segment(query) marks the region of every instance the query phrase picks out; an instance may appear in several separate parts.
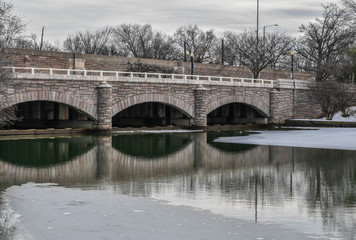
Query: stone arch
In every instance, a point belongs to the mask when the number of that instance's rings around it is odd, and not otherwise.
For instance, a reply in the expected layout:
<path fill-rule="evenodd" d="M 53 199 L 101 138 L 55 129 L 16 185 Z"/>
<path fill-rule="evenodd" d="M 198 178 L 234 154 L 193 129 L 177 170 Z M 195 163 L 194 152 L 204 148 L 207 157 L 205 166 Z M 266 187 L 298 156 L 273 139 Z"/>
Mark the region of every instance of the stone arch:
<path fill-rule="evenodd" d="M 210 102 L 207 106 L 207 114 L 211 113 L 211 112 L 220 107 L 227 104 L 234 103 L 243 103 L 248 105 L 252 107 L 257 111 L 263 115 L 265 117 L 270 117 L 270 106 L 263 102 L 253 97 L 247 96 L 227 96 L 229 97 L 224 97 Z"/>
<path fill-rule="evenodd" d="M 95 106 L 80 98 L 66 93 L 51 91 L 32 91 L 26 92 L 16 93 L 8 97 L 9 101 L 6 101 L 3 107 L 5 108 L 14 105 L 27 102 L 34 101 L 46 101 L 62 103 L 70 106 L 84 113 L 93 120 L 97 120 L 96 108 Z"/>
<path fill-rule="evenodd" d="M 134 105 L 143 103 L 148 102 L 159 102 L 177 108 L 190 118 L 194 118 L 195 114 L 194 110 L 194 106 L 179 98 L 170 95 L 160 94 L 141 94 L 143 95 L 138 95 L 127 98 L 114 103 L 113 108 L 113 112 L 112 116 L 114 116 L 125 109 Z"/>

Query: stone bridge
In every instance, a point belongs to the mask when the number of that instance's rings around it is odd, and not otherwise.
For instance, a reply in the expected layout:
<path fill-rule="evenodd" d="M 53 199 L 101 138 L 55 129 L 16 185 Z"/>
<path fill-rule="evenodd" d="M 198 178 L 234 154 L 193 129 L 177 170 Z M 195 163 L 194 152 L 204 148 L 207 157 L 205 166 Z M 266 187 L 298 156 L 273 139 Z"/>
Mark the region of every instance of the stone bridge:
<path fill-rule="evenodd" d="M 72 107 L 85 115 L 93 121 L 94 128 L 100 130 L 111 129 L 113 117 L 126 109 L 138 104 L 155 102 L 170 106 L 182 113 L 192 126 L 207 127 L 208 114 L 227 104 L 238 103 L 248 106 L 254 110 L 264 122 L 277 123 L 283 123 L 286 119 L 297 118 L 306 118 L 316 113 L 308 99 L 308 81 L 296 80 L 271 80 L 227 77 L 221 77 L 175 74 L 147 73 L 62 69 L 18 67 L 13 67 L 14 78 L 6 93 L 7 99 L 2 107 L 7 107 L 23 103 L 40 101 L 53 102 Z"/>

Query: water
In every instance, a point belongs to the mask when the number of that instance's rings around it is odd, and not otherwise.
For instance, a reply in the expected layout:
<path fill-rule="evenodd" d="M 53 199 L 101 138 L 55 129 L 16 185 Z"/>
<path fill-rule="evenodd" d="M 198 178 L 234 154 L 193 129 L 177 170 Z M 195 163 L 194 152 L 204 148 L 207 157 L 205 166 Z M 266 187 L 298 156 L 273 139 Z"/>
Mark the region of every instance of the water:
<path fill-rule="evenodd" d="M 356 151 L 234 144 L 212 142 L 216 137 L 241 135 L 245 133 L 228 132 L 224 133 L 200 133 L 122 134 L 114 136 L 94 136 L 88 135 L 69 137 L 0 140 L 0 189 L 29 182 L 44 183 L 57 183 L 65 187 L 107 191 L 131 196 L 150 197 L 167 201 L 174 205 L 185 205 L 202 209 L 227 216 L 265 224 L 276 224 L 295 229 L 304 233 L 348 239 L 356 239 Z"/>

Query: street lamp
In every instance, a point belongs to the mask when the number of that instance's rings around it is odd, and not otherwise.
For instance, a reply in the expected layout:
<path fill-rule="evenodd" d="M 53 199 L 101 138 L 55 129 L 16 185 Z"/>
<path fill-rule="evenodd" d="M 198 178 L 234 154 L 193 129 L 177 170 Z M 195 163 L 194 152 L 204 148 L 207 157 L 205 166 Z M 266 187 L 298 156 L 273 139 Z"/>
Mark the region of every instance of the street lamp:
<path fill-rule="evenodd" d="M 263 42 L 265 42 L 265 29 L 269 27 L 276 27 L 279 25 L 277 24 L 273 24 L 271 25 L 263 26 Z"/>
<path fill-rule="evenodd" d="M 259 0 L 257 0 L 257 19 L 256 36 L 256 63 L 254 67 L 256 72 L 258 72 L 259 64 Z M 258 75 L 255 77 L 258 78 Z"/>
<path fill-rule="evenodd" d="M 259 0 L 257 0 L 257 24 L 256 33 L 257 45 L 258 47 L 258 45 L 259 35 L 258 37 L 259 33 Z"/>
<path fill-rule="evenodd" d="M 291 56 L 291 79 L 294 79 L 294 68 L 293 70 L 294 64 L 294 57 L 295 51 L 292 51 L 290 52 Z"/>
<path fill-rule="evenodd" d="M 190 53 L 191 63 L 191 74 L 193 77 L 194 69 L 194 52 L 192 52 Z"/>

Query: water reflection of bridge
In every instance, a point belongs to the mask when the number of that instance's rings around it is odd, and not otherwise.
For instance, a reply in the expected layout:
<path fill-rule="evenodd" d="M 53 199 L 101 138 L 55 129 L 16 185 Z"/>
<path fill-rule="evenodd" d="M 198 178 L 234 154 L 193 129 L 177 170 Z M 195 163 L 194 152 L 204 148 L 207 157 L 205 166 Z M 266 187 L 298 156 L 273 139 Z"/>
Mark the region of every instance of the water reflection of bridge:
<path fill-rule="evenodd" d="M 266 206 L 282 206 L 295 198 L 306 202 L 305 212 L 312 215 L 319 211 L 322 216 L 325 225 L 339 228 L 355 237 L 354 231 L 356 224 L 350 222 L 340 210 L 340 206 L 356 206 L 355 188 L 356 170 L 355 151 L 327 150 L 278 147 L 272 146 L 246 146 L 226 149 L 217 144 L 211 143 L 206 133 L 194 134 L 184 134 L 172 142 L 168 135 L 152 140 L 148 149 L 142 149 L 141 145 L 127 147 L 124 142 L 131 144 L 130 136 L 98 137 L 84 137 L 75 141 L 85 145 L 70 148 L 78 150 L 68 154 L 60 153 L 60 149 L 67 151 L 73 142 L 65 140 L 59 142 L 57 149 L 59 156 L 67 156 L 56 164 L 35 167 L 27 165 L 20 165 L 20 162 L 11 162 L 0 150 L 0 189 L 16 184 L 20 184 L 28 182 L 51 182 L 66 186 L 87 187 L 101 189 L 109 187 L 116 192 L 134 194 L 144 194 L 148 195 L 162 191 L 169 185 L 174 189 L 173 194 L 182 194 L 196 192 L 209 194 L 214 191 L 218 191 L 218 201 L 226 203 L 237 202 L 255 211 L 257 221 L 257 207 L 262 208 Z M 163 151 L 149 152 L 158 146 L 165 146 Z M 50 146 L 56 149 L 56 142 L 51 142 Z M 46 150 L 45 146 L 38 149 Z"/>
<path fill-rule="evenodd" d="M 142 179 L 150 177 L 154 177 L 170 175 L 188 174 L 200 169 L 208 170 L 233 169 L 252 167 L 269 164 L 269 148 L 261 146 L 242 152 L 233 153 L 221 151 L 207 143 L 205 133 L 199 134 L 188 134 L 185 139 L 183 148 L 177 150 L 167 154 L 148 158 L 121 152 L 112 146 L 113 138 L 109 137 L 96 138 L 86 137 L 87 145 L 87 151 L 78 156 L 62 161 L 55 165 L 35 167 L 36 166 L 26 166 L 11 162 L 0 154 L 0 175 L 2 187 L 29 182 L 51 182 L 66 185 L 89 183 L 97 180 L 104 179 L 114 181 L 131 179 L 136 178 Z M 61 142 L 61 149 L 68 149 L 68 143 Z"/>

